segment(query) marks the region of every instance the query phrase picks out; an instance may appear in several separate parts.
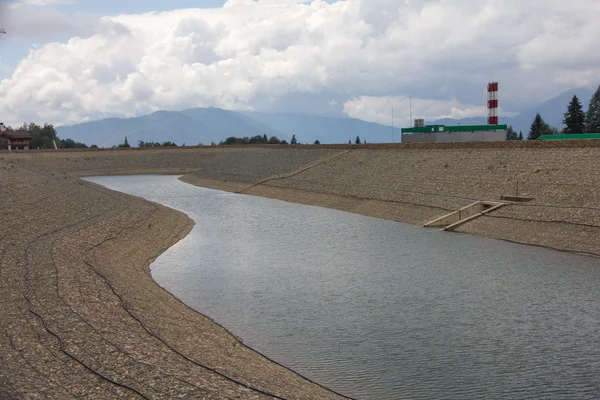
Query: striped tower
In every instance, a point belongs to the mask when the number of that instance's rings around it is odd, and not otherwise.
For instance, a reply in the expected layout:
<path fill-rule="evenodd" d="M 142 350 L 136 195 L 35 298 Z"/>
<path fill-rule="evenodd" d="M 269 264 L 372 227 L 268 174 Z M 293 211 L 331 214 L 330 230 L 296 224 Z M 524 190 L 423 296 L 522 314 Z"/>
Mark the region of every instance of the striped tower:
<path fill-rule="evenodd" d="M 499 103 L 498 98 L 498 82 L 493 82 L 488 84 L 488 125 L 498 125 L 499 121 L 498 112 L 498 107 Z"/>

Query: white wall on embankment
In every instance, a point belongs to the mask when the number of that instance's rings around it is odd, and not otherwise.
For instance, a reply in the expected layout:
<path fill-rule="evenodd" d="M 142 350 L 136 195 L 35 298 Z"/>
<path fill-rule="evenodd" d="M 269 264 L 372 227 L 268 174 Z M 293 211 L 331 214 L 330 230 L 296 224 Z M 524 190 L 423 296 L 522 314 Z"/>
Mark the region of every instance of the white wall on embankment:
<path fill-rule="evenodd" d="M 439 143 L 462 142 L 486 142 L 505 141 L 506 137 L 506 131 L 474 131 L 470 132 L 432 132 L 422 133 L 402 134 L 402 143 Z"/>

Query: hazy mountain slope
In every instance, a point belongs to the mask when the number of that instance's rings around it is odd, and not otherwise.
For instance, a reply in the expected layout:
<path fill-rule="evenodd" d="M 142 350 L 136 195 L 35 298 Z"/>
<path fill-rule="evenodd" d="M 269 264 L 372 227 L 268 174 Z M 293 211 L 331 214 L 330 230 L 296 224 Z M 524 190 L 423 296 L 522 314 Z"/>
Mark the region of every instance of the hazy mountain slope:
<path fill-rule="evenodd" d="M 181 111 L 158 111 L 146 116 L 126 119 L 114 118 L 57 128 L 59 137 L 73 139 L 90 145 L 95 144 L 101 147 L 108 147 L 122 143 L 126 135 L 132 147 L 140 140 L 158 142 L 171 141 L 180 145 L 184 143 L 191 145 L 217 143 L 230 136 L 243 137 L 250 137 L 258 135 L 276 136 L 289 141 L 294 133 L 299 143 L 313 143 L 316 139 L 323 143 L 346 143 L 350 140 L 354 143 L 356 136 L 369 143 L 392 142 L 392 127 L 356 119 L 304 115 L 288 113 L 270 114 L 251 111 L 243 112 L 230 111 L 217 108 L 193 108 Z M 514 117 L 501 117 L 500 123 L 511 125 L 518 131 L 522 130 L 526 136 L 537 111 L 551 125 L 562 128 L 562 120 L 568 104 L 574 94 L 578 95 L 586 111 L 593 91 L 589 89 L 584 88 L 567 91 L 541 104 Z M 459 120 L 447 119 L 427 122 L 448 125 L 469 125 L 486 124 L 486 117 Z M 395 127 L 393 141 L 400 142 L 400 127 Z"/>
<path fill-rule="evenodd" d="M 284 113 L 280 114 L 266 114 L 255 112 L 244 112 L 244 114 L 251 118 L 286 134 L 290 137 L 295 134 L 299 143 L 313 143 L 316 139 L 323 143 L 347 143 L 349 139 L 354 143 L 356 136 L 360 136 L 361 140 L 366 140 L 373 143 L 382 142 L 392 142 L 392 127 L 356 119 L 348 118 L 339 118 L 304 115 Z M 395 129 L 395 140 L 400 142 L 400 129 Z"/>
<path fill-rule="evenodd" d="M 179 144 L 196 145 L 200 143 L 209 144 L 213 141 L 217 143 L 229 136 L 249 137 L 259 135 L 286 137 L 282 133 L 249 118 L 239 113 L 215 108 L 197 108 L 180 111 L 158 111 L 146 116 L 125 119 L 114 118 L 85 123 L 72 126 L 57 127 L 59 137 L 68 138 L 88 144 L 96 144 L 101 147 L 109 147 L 123 142 L 126 135 L 131 146 L 136 146 L 139 140 L 157 142 L 171 141 Z"/>
<path fill-rule="evenodd" d="M 206 136 L 207 130 L 202 123 L 178 112 L 159 111 L 146 116 L 126 119 L 114 118 L 96 121 L 70 126 L 57 127 L 57 132 L 60 138 L 68 138 L 88 144 L 96 144 L 100 147 L 108 147 L 122 143 L 126 135 L 131 146 L 136 146 L 139 140 L 148 141 L 172 141 L 178 143 L 196 144 Z"/>
<path fill-rule="evenodd" d="M 285 134 L 267 125 L 261 123 L 242 114 L 243 113 L 217 108 L 210 107 L 208 108 L 194 108 L 181 111 L 182 114 L 202 123 L 208 131 L 218 135 L 218 139 L 213 141 L 218 142 L 230 136 L 241 137 L 250 137 L 258 135 L 267 135 L 267 137 L 276 136 L 281 139 L 289 139 Z"/>

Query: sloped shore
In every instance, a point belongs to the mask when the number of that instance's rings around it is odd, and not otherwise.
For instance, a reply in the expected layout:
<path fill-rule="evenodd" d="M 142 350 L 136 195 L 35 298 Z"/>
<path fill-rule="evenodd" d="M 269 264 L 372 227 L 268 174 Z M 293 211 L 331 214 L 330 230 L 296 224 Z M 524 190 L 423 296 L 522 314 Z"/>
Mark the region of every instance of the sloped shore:
<path fill-rule="evenodd" d="M 79 398 L 206 398 L 240 398 L 332 399 L 341 397 L 272 362 L 243 345 L 221 327 L 181 303 L 153 282 L 148 268 L 153 259 L 188 233 L 194 222 L 177 211 L 82 181 L 77 176 L 156 173 L 180 174 L 185 182 L 241 193 L 329 207 L 382 218 L 420 224 L 476 200 L 493 200 L 504 194 L 514 194 L 518 180 L 520 193 L 534 197 L 533 202 L 508 206 L 461 227 L 458 231 L 592 255 L 600 256 L 600 176 L 595 172 L 600 146 L 590 143 L 538 144 L 532 143 L 479 146 L 336 146 L 213 148 L 0 153 L 0 399 L 40 398 L 57 399 Z"/>
<path fill-rule="evenodd" d="M 161 253 L 186 235 L 194 223 L 182 213 L 83 181 L 64 172 L 44 170 L 28 161 L 5 157 L 0 163 L 0 399 L 138 398 L 159 399 L 216 399 L 237 398 L 335 399 L 343 398 L 303 378 L 248 348 L 219 325 L 187 307 L 157 285 L 149 274 L 149 264 Z"/>

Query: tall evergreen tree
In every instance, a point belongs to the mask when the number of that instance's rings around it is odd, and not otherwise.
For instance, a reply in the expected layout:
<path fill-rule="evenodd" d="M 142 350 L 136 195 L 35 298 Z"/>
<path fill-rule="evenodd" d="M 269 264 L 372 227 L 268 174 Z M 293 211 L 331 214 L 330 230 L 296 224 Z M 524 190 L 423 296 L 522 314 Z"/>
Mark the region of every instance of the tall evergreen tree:
<path fill-rule="evenodd" d="M 563 122 L 566 126 L 563 133 L 570 134 L 576 134 L 585 132 L 585 120 L 586 116 L 583 110 L 581 103 L 575 94 L 568 106 L 567 112 L 564 114 L 564 118 Z"/>
<path fill-rule="evenodd" d="M 355 144 L 361 144 L 361 141 L 359 136 L 357 136 L 355 140 Z"/>
<path fill-rule="evenodd" d="M 292 136 L 291 143 L 293 145 L 297 144 L 297 140 L 295 134 Z"/>
<path fill-rule="evenodd" d="M 551 134 L 551 129 L 549 125 L 544 121 L 539 113 L 537 113 L 535 118 L 531 125 L 529 133 L 527 140 L 537 140 L 540 136 L 545 135 Z"/>
<path fill-rule="evenodd" d="M 522 131 L 521 132 L 520 130 L 519 135 L 517 140 L 521 140 L 520 141 L 524 140 L 524 137 Z"/>
<path fill-rule="evenodd" d="M 518 136 L 516 132 L 513 128 L 512 126 L 509 126 L 506 133 L 506 140 L 518 140 Z"/>
<path fill-rule="evenodd" d="M 586 118 L 587 128 L 587 132 L 592 133 L 600 133 L 600 85 L 591 99 L 589 107 Z"/>

